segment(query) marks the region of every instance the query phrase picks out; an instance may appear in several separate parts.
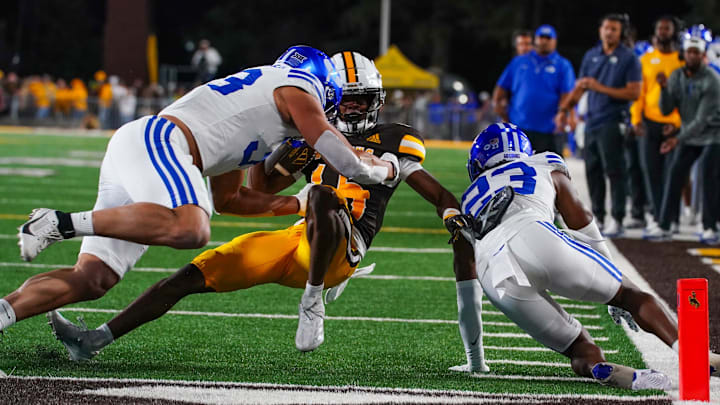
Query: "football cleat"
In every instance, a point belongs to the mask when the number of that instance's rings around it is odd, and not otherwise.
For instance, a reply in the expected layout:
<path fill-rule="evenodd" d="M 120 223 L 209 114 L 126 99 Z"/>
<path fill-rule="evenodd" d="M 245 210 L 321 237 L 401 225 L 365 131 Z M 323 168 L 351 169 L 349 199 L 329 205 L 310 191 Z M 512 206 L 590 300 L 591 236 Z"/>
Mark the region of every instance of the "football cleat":
<path fill-rule="evenodd" d="M 70 360 L 75 361 L 87 361 L 91 359 L 99 353 L 100 348 L 92 347 L 89 337 L 90 331 L 87 330 L 87 327 L 80 327 L 67 320 L 57 311 L 52 311 L 47 313 L 48 324 L 52 327 L 53 333 L 57 339 L 65 346 L 68 352 Z"/>
<path fill-rule="evenodd" d="M 58 228 L 59 222 L 56 211 L 46 208 L 38 208 L 33 210 L 29 216 L 29 221 L 25 222 L 18 230 L 19 245 L 22 259 L 26 261 L 31 261 L 43 250 L 52 244 L 62 240 L 63 236 Z"/>
<path fill-rule="evenodd" d="M 602 235 L 608 238 L 618 238 L 624 236 L 624 229 L 621 223 L 616 220 L 611 218 L 609 222 L 603 227 Z"/>
<path fill-rule="evenodd" d="M 671 231 L 662 229 L 659 225 L 654 225 L 656 226 L 649 227 L 645 230 L 643 235 L 643 239 L 655 242 L 659 242 L 670 241 L 672 240 L 672 235 Z"/>
<path fill-rule="evenodd" d="M 296 348 L 303 352 L 308 352 L 313 350 L 320 346 L 324 340 L 324 325 L 325 307 L 322 299 L 322 295 L 319 295 L 315 298 L 308 298 L 307 301 L 313 300 L 307 303 L 304 296 L 299 305 L 299 320 L 298 327 L 295 339 Z"/>
<path fill-rule="evenodd" d="M 490 371 L 490 368 L 483 362 L 479 367 L 473 367 L 469 364 L 465 364 L 451 367 L 447 370 L 458 372 L 467 373 L 485 373 Z"/>
<path fill-rule="evenodd" d="M 671 381 L 669 377 L 659 371 L 648 369 L 643 369 L 641 370 L 636 370 L 633 375 L 632 390 L 658 389 L 666 391 L 671 389 Z"/>
<path fill-rule="evenodd" d="M 609 314 L 617 325 L 622 325 L 623 319 L 627 323 L 629 328 L 635 332 L 639 332 L 639 327 L 630 313 L 624 309 L 609 305 L 607 306 Z"/>
<path fill-rule="evenodd" d="M 720 242 L 720 238 L 718 237 L 718 233 L 714 230 L 709 228 L 704 230 L 700 236 L 700 242 L 709 245 L 715 245 L 719 243 Z"/>

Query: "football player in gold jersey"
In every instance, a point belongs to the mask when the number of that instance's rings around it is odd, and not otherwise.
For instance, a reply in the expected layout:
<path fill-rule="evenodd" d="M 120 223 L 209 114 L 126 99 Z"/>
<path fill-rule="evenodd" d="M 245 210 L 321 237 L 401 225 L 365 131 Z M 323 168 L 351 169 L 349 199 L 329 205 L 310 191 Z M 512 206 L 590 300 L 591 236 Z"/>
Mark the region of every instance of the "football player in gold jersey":
<path fill-rule="evenodd" d="M 299 322 L 295 346 L 302 351 L 312 351 L 324 342 L 324 308 L 322 289 L 330 288 L 326 301 L 336 298 L 349 280 L 381 227 L 387 205 L 401 179 L 436 207 L 438 215 L 447 222 L 460 213 L 457 199 L 423 168 L 425 149 L 423 138 L 416 130 L 404 124 L 377 124 L 377 113 L 385 101 L 380 74 L 370 60 L 356 52 L 342 52 L 332 58 L 345 80 L 336 126 L 344 134 L 351 145 L 364 152 L 364 159 L 373 160 L 388 154 L 396 155 L 399 165 L 399 173 L 395 181 L 374 185 L 362 185 L 344 177 L 306 145 L 294 145 L 292 140 L 250 171 L 248 184 L 251 189 L 268 193 L 268 205 L 276 212 L 287 212 L 288 199 L 274 201 L 271 195 L 288 187 L 304 176 L 308 183 L 296 196 L 296 210 L 304 219 L 291 227 L 276 231 L 263 231 L 242 235 L 219 247 L 205 251 L 176 273 L 154 285 L 120 314 L 96 330 L 83 331 L 54 312 L 49 315 L 55 333 L 68 349 L 72 359 L 81 360 L 92 358 L 100 349 L 131 330 L 164 314 L 183 297 L 196 293 L 233 291 L 270 283 L 305 289 L 299 305 Z M 474 269 L 472 248 L 461 239 L 453 245 L 462 335 L 471 337 L 463 341 L 474 342 L 466 348 L 469 369 L 473 371 L 487 371 L 482 348 L 481 292 Z"/>

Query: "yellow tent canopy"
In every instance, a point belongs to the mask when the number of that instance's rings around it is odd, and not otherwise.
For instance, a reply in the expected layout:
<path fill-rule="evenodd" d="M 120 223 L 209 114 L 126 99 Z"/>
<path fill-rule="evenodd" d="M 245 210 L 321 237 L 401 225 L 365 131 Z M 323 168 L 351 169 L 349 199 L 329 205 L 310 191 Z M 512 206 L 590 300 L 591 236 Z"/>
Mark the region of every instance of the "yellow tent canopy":
<path fill-rule="evenodd" d="M 379 57 L 374 61 L 377 68 L 382 76 L 383 86 L 387 88 L 422 89 L 436 89 L 439 85 L 439 80 L 437 76 L 420 68 L 411 61 L 401 52 L 397 46 L 391 45 L 386 54 Z"/>

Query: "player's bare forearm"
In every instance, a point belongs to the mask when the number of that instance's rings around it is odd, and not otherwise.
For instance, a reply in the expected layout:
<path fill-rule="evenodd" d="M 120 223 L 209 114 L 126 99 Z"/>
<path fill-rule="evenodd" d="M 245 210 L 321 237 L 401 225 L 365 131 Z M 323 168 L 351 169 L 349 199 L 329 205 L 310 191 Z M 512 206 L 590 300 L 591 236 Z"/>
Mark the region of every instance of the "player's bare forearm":
<path fill-rule="evenodd" d="M 577 191 L 572 184 L 569 178 L 563 173 L 559 171 L 555 171 L 551 173 L 557 194 L 555 204 L 562 217 L 569 228 L 574 230 L 581 229 L 588 225 L 593 219 L 593 214 L 584 205 L 580 199 Z"/>
<path fill-rule="evenodd" d="M 265 173 L 264 164 L 261 162 L 250 168 L 248 172 L 248 181 L 247 185 L 249 189 L 271 194 L 275 194 L 287 188 L 295 183 L 296 179 L 292 175 L 288 176 L 285 176 L 280 173 L 275 171 L 269 175 Z"/>
<path fill-rule="evenodd" d="M 453 244 L 453 263 L 456 281 L 463 281 L 477 278 L 475 267 L 474 251 L 471 243 L 461 236 Z"/>
<path fill-rule="evenodd" d="M 234 197 L 226 201 L 222 207 L 216 207 L 217 211 L 223 214 L 228 214 L 249 217 L 282 216 L 296 214 L 299 210 L 299 203 L 297 198 L 293 196 L 281 196 L 268 194 L 244 187 L 240 187 Z"/>
<path fill-rule="evenodd" d="M 405 180 L 408 185 L 429 202 L 435 206 L 439 217 L 443 218 L 443 213 L 445 209 L 450 208 L 460 209 L 460 206 L 455 196 L 442 186 L 430 173 L 423 169 L 414 172 Z"/>
<path fill-rule="evenodd" d="M 211 178 L 211 186 L 215 208 L 219 213 L 243 216 L 272 216 L 289 215 L 297 213 L 299 207 L 297 198 L 290 196 L 277 196 L 250 189 L 241 185 L 244 175 L 242 171 L 235 171 Z"/>

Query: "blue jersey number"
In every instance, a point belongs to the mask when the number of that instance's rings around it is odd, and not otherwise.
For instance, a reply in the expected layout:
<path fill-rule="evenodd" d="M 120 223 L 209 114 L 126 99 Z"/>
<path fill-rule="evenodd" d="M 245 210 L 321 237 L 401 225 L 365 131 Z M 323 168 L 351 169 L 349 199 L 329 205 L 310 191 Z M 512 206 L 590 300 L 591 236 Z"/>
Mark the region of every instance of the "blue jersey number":
<path fill-rule="evenodd" d="M 528 195 L 534 193 L 536 185 L 535 177 L 537 173 L 535 169 L 522 162 L 514 162 L 499 168 L 493 171 L 488 175 L 478 177 L 463 196 L 463 206 L 469 209 L 475 205 L 478 200 L 480 200 L 480 205 L 476 212 L 470 213 L 475 215 L 490 201 L 492 197 L 504 187 L 507 183 L 503 182 L 498 189 L 491 192 L 489 178 L 495 177 L 514 169 L 521 171 L 518 175 L 509 173 L 509 183 L 516 181 L 523 181 L 519 187 L 513 186 L 514 191 L 520 194 Z M 467 195 L 471 193 L 474 189 L 476 192 L 475 196 L 469 201 L 465 201 Z"/>
<path fill-rule="evenodd" d="M 243 153 L 243 160 L 237 165 L 240 167 L 245 167 L 253 165 L 260 162 L 264 161 L 266 157 L 270 154 L 270 152 L 266 153 L 260 160 L 252 160 L 252 156 L 258 148 L 259 142 L 257 141 L 252 141 L 246 148 Z"/>
<path fill-rule="evenodd" d="M 239 90 L 243 89 L 243 87 L 252 85 L 258 78 L 262 76 L 262 71 L 259 69 L 248 69 L 242 72 L 247 74 L 243 78 L 239 78 L 234 76 L 229 76 L 223 79 L 221 79 L 228 83 L 222 85 L 208 84 L 210 88 L 224 95 L 227 95 Z"/>

